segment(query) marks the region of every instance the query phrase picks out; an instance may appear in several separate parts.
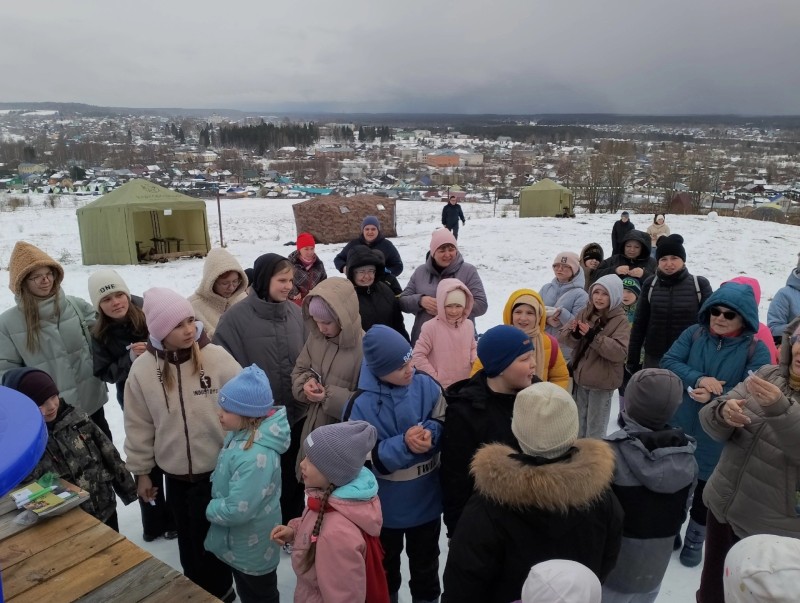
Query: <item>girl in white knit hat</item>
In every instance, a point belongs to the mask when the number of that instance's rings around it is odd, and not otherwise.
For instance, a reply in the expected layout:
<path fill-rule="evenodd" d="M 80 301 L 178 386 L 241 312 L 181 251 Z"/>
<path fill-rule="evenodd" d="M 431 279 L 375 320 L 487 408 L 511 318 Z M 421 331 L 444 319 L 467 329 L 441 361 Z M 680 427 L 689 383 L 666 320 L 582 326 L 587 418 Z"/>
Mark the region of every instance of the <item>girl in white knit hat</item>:
<path fill-rule="evenodd" d="M 240 372 L 241 367 L 226 350 L 209 342 L 200 323 L 195 321 L 193 308 L 187 300 L 171 289 L 153 288 L 144 293 L 143 308 L 149 333 L 148 349 L 133 362 L 125 388 L 124 405 L 126 466 L 136 477 L 139 497 L 148 503 L 159 494 L 149 475 L 156 465 L 164 471 L 169 504 L 175 519 L 181 563 L 185 576 L 223 601 L 232 601 L 234 597 L 230 568 L 202 547 L 209 526 L 204 512 L 211 498 L 210 477 L 223 444 L 224 434 L 217 415 L 219 389 Z"/>
<path fill-rule="evenodd" d="M 141 297 L 131 295 L 127 285 L 120 275 L 113 269 L 101 269 L 91 274 L 88 280 L 89 295 L 98 317 L 91 330 L 94 375 L 106 382 L 116 384 L 118 404 L 124 407 L 124 387 L 134 360 L 146 351 L 148 333 Z M 143 541 L 150 542 L 162 536 L 170 540 L 177 536 L 172 515 L 166 504 L 163 483 L 163 472 L 155 466 L 149 477 L 159 491 L 152 504 L 139 499 L 143 529 Z"/>

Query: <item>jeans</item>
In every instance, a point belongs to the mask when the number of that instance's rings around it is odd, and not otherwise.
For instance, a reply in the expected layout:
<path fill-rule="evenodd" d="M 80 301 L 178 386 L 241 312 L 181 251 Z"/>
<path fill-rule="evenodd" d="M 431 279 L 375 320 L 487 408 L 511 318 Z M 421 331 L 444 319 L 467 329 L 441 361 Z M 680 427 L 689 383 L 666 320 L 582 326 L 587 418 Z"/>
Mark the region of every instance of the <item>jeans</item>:
<path fill-rule="evenodd" d="M 602 439 L 606 434 L 610 415 L 611 401 L 614 390 L 589 389 L 576 384 L 574 396 L 578 411 L 579 425 L 579 438 L 593 438 Z"/>
<path fill-rule="evenodd" d="M 439 539 L 442 520 L 438 519 L 415 527 L 401 529 L 385 528 L 381 530 L 380 539 L 384 549 L 384 565 L 387 575 L 387 580 L 390 593 L 396 593 L 401 587 L 400 556 L 403 551 L 405 541 L 409 561 L 410 577 L 409 587 L 413 598 L 429 601 L 437 599 L 441 593 L 439 577 Z"/>

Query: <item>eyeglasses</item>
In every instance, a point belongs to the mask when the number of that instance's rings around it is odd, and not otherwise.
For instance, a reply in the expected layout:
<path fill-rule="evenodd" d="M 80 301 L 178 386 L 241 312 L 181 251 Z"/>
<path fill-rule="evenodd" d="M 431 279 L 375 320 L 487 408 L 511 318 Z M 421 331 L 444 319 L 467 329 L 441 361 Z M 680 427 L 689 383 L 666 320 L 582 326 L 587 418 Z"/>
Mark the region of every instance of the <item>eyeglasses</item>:
<path fill-rule="evenodd" d="M 372 267 L 367 268 L 358 268 L 354 270 L 354 274 L 357 276 L 376 275 L 376 268 Z"/>
<path fill-rule="evenodd" d="M 34 282 L 36 285 L 40 285 L 47 279 L 52 281 L 54 278 L 54 272 L 51 270 L 47 272 L 40 274 L 29 276 L 26 280 Z"/>
<path fill-rule="evenodd" d="M 242 281 L 239 279 L 240 280 L 230 281 L 220 281 L 216 284 L 222 288 L 234 289 L 239 287 Z"/>
<path fill-rule="evenodd" d="M 566 264 L 554 264 L 553 266 L 553 270 L 556 271 L 572 271 L 572 269 Z"/>
<path fill-rule="evenodd" d="M 731 320 L 735 319 L 738 315 L 738 313 L 734 311 L 728 310 L 723 310 L 719 307 L 714 307 L 710 308 L 710 314 L 715 317 L 722 315 L 726 320 Z"/>

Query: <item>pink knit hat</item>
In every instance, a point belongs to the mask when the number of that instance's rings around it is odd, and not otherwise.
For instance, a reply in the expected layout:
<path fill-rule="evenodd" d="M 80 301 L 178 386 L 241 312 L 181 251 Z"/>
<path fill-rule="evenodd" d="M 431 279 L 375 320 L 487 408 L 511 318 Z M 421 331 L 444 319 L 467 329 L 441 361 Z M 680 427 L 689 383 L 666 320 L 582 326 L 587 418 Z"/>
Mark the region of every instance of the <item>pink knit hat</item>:
<path fill-rule="evenodd" d="M 143 308 L 149 333 L 152 338 L 160 342 L 186 318 L 195 316 L 195 312 L 188 300 L 171 289 L 155 287 L 144 292 Z"/>
<path fill-rule="evenodd" d="M 441 228 L 434 231 L 431 238 L 430 247 L 430 252 L 432 256 L 441 245 L 451 244 L 457 248 L 457 241 L 451 231 L 445 228 Z"/>

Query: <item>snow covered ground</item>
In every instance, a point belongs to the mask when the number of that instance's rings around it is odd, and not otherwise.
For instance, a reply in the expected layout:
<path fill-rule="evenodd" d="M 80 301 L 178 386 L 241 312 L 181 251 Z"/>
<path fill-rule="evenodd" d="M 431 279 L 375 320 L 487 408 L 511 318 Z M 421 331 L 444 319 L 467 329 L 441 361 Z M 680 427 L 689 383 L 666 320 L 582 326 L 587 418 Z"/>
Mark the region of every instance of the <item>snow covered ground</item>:
<path fill-rule="evenodd" d="M 517 219 L 513 209 L 498 207 L 494 218 L 492 205 L 463 204 L 468 221 L 460 231 L 459 247 L 466 261 L 477 266 L 488 295 L 489 310 L 476 324 L 480 333 L 501 322 L 503 307 L 510 292 L 521 287 L 538 289 L 552 278 L 551 261 L 560 250 L 579 251 L 586 242 L 597 241 L 610 251 L 610 231 L 616 217 L 604 215 L 581 215 L 571 221 L 553 218 Z M 714 288 L 727 279 L 744 274 L 759 278 L 763 294 L 759 310 L 763 322 L 772 296 L 783 286 L 800 250 L 800 228 L 738 219 L 669 215 L 666 220 L 673 233 L 681 233 L 686 240 L 687 265 L 694 274 L 707 276 Z M 102 266 L 83 266 L 75 209 L 91 200 L 63 196 L 54 208 L 45 205 L 45 195 L 31 195 L 31 206 L 10 211 L 0 197 L 0 283 L 8 283 L 7 267 L 12 248 L 18 239 L 37 245 L 63 264 L 66 274 L 63 286 L 67 293 L 88 299 L 87 277 Z M 235 199 L 222 201 L 223 236 L 228 249 L 247 268 L 261 253 L 272 252 L 288 255 L 295 247 L 283 245 L 296 237 L 291 207 L 293 200 Z M 393 240 L 407 266 L 399 280 L 404 284 L 416 267 L 424 261 L 431 232 L 440 223 L 441 203 L 435 202 L 398 201 L 397 208 L 398 237 Z M 136 295 L 153 285 L 170 286 L 186 296 L 192 293 L 200 280 L 203 259 L 195 259 L 145 266 L 114 266 Z M 122 534 L 180 571 L 176 541 L 143 542 L 138 505 L 119 507 Z M 683 603 L 693 601 L 701 570 L 681 566 L 675 553 L 662 586 L 658 603 Z M 105 410 L 119 449 L 124 439 L 122 414 L 112 392 Z M 286 555 L 279 566 L 279 583 L 283 601 L 291 601 L 295 579 Z M 320 245 L 316 248 L 331 276 L 336 273 L 332 260 L 343 245 Z M 215 202 L 208 202 L 209 231 L 214 245 L 219 245 L 219 230 Z M 0 288 L 0 311 L 11 306 L 15 299 L 5 285 Z M 652 222 L 652 215 L 632 215 L 632 220 L 642 231 Z M 446 539 L 442 536 L 442 571 L 446 556 Z M 410 602 L 408 590 L 403 588 L 400 601 Z M 410 330 L 413 320 L 407 316 L 407 325 Z"/>

